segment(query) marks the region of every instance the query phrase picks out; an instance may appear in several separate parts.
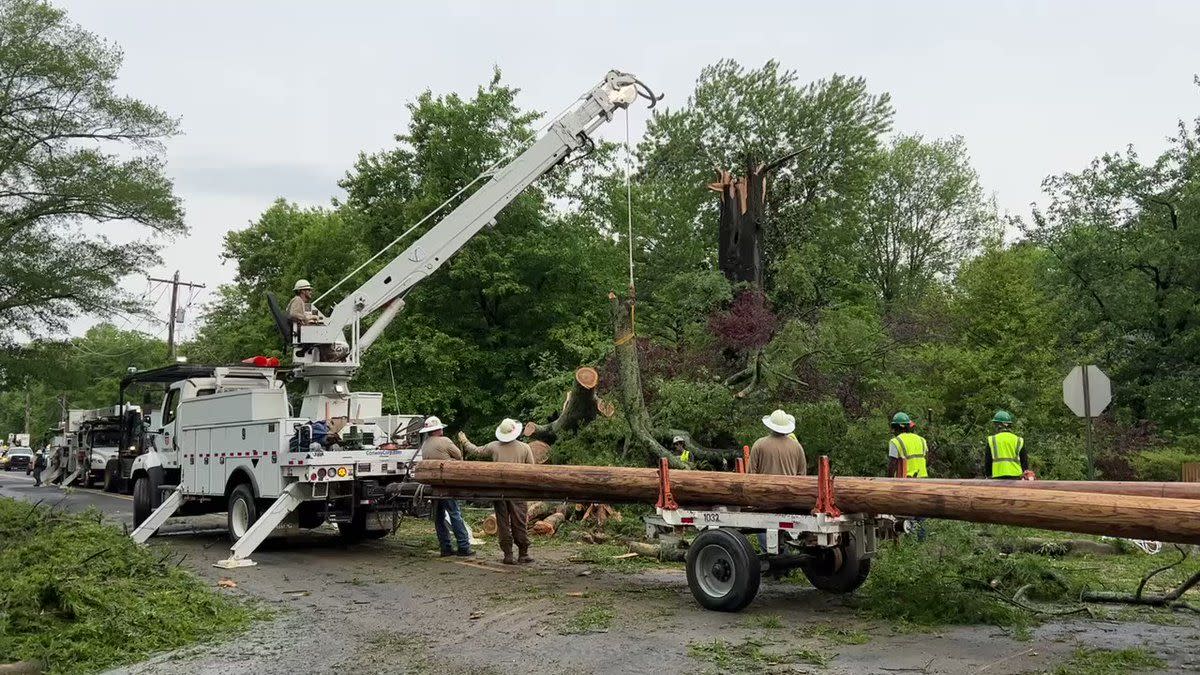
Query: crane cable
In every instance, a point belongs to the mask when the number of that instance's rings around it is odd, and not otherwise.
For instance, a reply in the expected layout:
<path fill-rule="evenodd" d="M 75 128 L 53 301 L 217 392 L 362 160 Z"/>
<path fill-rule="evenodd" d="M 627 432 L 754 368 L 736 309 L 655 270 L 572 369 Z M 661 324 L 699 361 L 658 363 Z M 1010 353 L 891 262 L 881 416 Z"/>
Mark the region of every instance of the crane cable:
<path fill-rule="evenodd" d="M 631 168 L 632 164 L 629 120 L 630 114 L 629 109 L 625 108 L 625 177 L 627 216 L 627 236 L 629 279 L 629 288 L 631 299 L 635 294 L 635 284 L 633 250 Z M 630 314 L 629 331 L 614 339 L 614 346 L 620 347 L 632 341 L 636 337 L 635 320 L 635 304 L 630 301 L 629 310 Z"/>

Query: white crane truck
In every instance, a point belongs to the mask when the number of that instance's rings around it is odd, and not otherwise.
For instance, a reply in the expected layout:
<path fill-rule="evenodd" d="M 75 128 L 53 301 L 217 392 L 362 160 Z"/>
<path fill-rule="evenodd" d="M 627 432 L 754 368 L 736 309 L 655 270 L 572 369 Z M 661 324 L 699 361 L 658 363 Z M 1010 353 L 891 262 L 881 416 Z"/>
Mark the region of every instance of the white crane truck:
<path fill-rule="evenodd" d="M 226 511 L 233 544 L 230 557 L 217 565 L 224 567 L 252 565 L 248 557 L 284 519 L 294 518 L 301 526 L 335 522 L 346 536 L 379 537 L 389 532 L 384 517 L 415 505 L 418 486 L 408 479 L 417 451 L 415 433 L 397 439 L 394 430 L 414 430 L 418 415 L 383 417 L 380 393 L 350 392 L 349 381 L 360 365 L 360 357 L 401 310 L 405 293 L 444 264 L 526 188 L 576 152 L 594 148 L 590 133 L 642 96 L 653 106 L 659 98 L 634 76 L 611 70 L 600 83 L 588 90 L 568 113 L 551 122 L 546 132 L 512 160 L 485 173 L 489 180 L 358 288 L 346 295 L 321 324 L 293 323 L 272 295 L 267 300 L 293 363 L 289 376 L 307 383 L 298 415 L 292 412 L 278 370 L 259 356 L 257 366 L 174 366 L 143 378 L 171 378 L 158 418 L 151 421 L 153 444 L 133 460 L 131 471 L 135 506 L 135 541 L 144 542 L 171 516 Z M 312 442 L 321 420 L 348 419 L 342 444 L 330 447 Z M 378 313 L 364 332 L 363 322 Z"/>

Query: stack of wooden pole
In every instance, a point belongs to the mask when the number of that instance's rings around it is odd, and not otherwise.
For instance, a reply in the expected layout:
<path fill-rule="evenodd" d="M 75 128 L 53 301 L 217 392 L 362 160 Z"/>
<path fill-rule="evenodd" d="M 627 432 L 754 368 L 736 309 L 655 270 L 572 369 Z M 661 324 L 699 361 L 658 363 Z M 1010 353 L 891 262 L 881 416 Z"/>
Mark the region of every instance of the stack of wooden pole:
<path fill-rule="evenodd" d="M 1200 495 L 1163 484 L 1123 488 L 1143 494 L 1106 493 L 1095 483 L 1084 484 L 1043 481 L 986 482 L 835 477 L 836 504 L 843 512 L 940 518 L 1200 545 Z M 476 462 L 430 462 L 418 463 L 415 479 L 432 486 L 437 494 L 449 496 L 485 496 L 521 499 L 567 499 L 575 501 L 615 503 L 654 503 L 659 493 L 658 470 L 617 467 L 534 465 Z M 764 511 L 807 512 L 815 505 L 818 490 L 816 478 L 673 470 L 669 476 L 674 497 L 683 506 L 721 505 L 746 507 Z"/>

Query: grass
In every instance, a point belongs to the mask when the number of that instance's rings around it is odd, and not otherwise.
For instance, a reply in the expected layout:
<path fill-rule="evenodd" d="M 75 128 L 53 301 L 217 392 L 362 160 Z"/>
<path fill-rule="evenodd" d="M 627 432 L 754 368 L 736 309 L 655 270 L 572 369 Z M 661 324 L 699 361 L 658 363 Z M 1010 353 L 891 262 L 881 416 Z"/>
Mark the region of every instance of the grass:
<path fill-rule="evenodd" d="M 591 604 L 579 611 L 561 627 L 560 634 L 567 635 L 600 632 L 606 632 L 611 626 L 615 616 L 611 606 Z"/>
<path fill-rule="evenodd" d="M 161 554 L 137 545 L 119 529 L 104 523 L 99 511 L 71 514 L 0 497 L 0 624 L 0 660 L 30 660 L 43 662 L 48 673 L 91 672 L 144 659 L 153 653 L 175 649 L 192 643 L 213 640 L 241 631 L 265 613 L 223 596 Z"/>
<path fill-rule="evenodd" d="M 1076 650 L 1071 660 L 1055 669 L 1055 675 L 1122 675 L 1133 672 L 1149 670 L 1161 670 L 1167 667 L 1166 662 L 1142 648 L 1116 650 L 1081 648 Z"/>
<path fill-rule="evenodd" d="M 777 615 L 763 615 L 761 616 L 755 616 L 751 617 L 745 622 L 745 626 L 749 628 L 767 630 L 781 630 L 784 626 L 782 619 Z"/>
<path fill-rule="evenodd" d="M 803 626 L 798 632 L 805 637 L 818 639 L 838 645 L 861 645 L 870 641 L 870 637 L 865 631 L 840 626 L 830 622 L 818 622 Z"/>
<path fill-rule="evenodd" d="M 720 672 L 759 672 L 768 667 L 795 664 L 805 664 L 819 666 L 826 666 L 831 658 L 823 653 L 813 649 L 796 649 L 785 652 L 774 652 L 764 649 L 765 643 L 758 640 L 748 639 L 738 643 L 730 643 L 720 639 L 709 642 L 689 644 L 688 653 L 691 658 L 712 664 Z"/>

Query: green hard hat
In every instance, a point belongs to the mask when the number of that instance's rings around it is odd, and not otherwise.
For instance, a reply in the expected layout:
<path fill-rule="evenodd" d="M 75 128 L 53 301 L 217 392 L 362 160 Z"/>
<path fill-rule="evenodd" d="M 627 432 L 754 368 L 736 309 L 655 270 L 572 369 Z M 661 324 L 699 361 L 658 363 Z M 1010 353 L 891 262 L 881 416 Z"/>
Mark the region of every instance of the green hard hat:
<path fill-rule="evenodd" d="M 998 410 L 992 419 L 993 423 L 1011 424 L 1015 421 L 1013 415 L 1007 411 L 1003 410 Z"/>
<path fill-rule="evenodd" d="M 912 421 L 909 415 L 904 412 L 898 412 L 891 418 L 891 426 L 908 426 Z"/>

